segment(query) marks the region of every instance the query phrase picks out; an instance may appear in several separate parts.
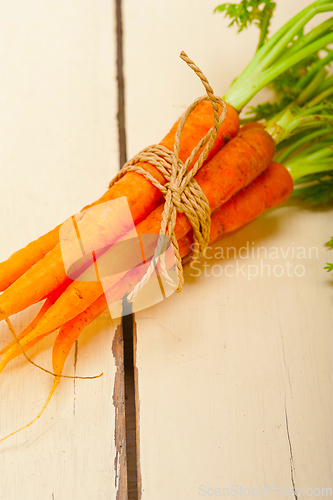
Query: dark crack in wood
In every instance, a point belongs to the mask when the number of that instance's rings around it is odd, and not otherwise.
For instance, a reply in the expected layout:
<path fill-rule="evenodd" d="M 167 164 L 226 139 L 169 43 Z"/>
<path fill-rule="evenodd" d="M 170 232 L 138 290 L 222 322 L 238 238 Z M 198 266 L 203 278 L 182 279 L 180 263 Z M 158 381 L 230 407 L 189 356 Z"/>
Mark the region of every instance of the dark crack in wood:
<path fill-rule="evenodd" d="M 138 457 L 138 447 L 137 402 L 137 378 L 135 362 L 134 329 L 135 325 L 134 320 L 134 316 L 130 311 L 129 306 L 132 306 L 125 298 L 123 302 L 123 316 L 122 320 L 124 341 L 124 357 L 125 379 L 125 400 L 126 422 L 126 441 L 127 463 L 128 489 L 128 500 L 139 500 L 141 497 L 138 478 L 138 466 L 139 462 Z"/>
<path fill-rule="evenodd" d="M 292 448 L 289 430 L 289 426 L 287 412 L 286 405 L 285 407 L 285 413 L 286 427 L 287 435 L 289 446 L 290 458 L 291 478 L 293 489 L 295 500 L 298 500 L 295 484 L 294 471 L 295 467 L 294 466 L 294 462 Z"/>
<path fill-rule="evenodd" d="M 135 406 L 136 428 L 135 438 L 136 446 L 136 469 L 137 491 L 137 500 L 142 500 L 142 481 L 140 461 L 140 431 L 139 433 L 140 425 L 140 412 L 139 389 L 138 391 L 139 383 L 139 374 L 137 366 L 137 360 L 136 356 L 137 350 L 137 326 L 133 317 L 133 356 L 134 378 L 134 386 L 135 390 L 134 393 L 135 397 L 134 402 Z"/>
<path fill-rule="evenodd" d="M 137 412 L 138 405 L 137 388 L 138 380 L 135 362 L 134 347 L 134 317 L 131 310 L 131 306 L 126 299 L 123 302 L 122 335 L 123 339 L 124 384 L 123 388 L 125 396 L 125 428 L 126 438 L 124 442 L 126 445 L 126 458 L 127 490 L 128 500 L 141 500 L 141 475 L 138 473 L 139 469 L 138 423 Z M 116 53 L 117 76 L 118 106 L 117 118 L 118 122 L 119 154 L 119 167 L 121 168 L 127 160 L 126 141 L 125 110 L 125 86 L 123 66 L 124 62 L 123 57 L 123 32 L 122 9 L 122 0 L 115 0 L 116 20 Z"/>
<path fill-rule="evenodd" d="M 118 110 L 117 115 L 118 127 L 119 149 L 119 165 L 121 169 L 125 162 L 127 157 L 126 150 L 126 140 L 125 117 L 125 91 L 123 67 L 123 40 L 122 17 L 122 0 L 115 0 L 116 16 L 116 44 L 117 52 L 116 56 L 117 78 L 118 104 Z"/>
<path fill-rule="evenodd" d="M 115 409 L 115 450 L 116 452 L 114 461 L 115 477 L 115 485 L 117 493 L 116 500 L 127 500 L 127 470 L 126 447 L 126 420 L 125 407 L 125 384 L 124 361 L 124 353 L 123 330 L 121 324 L 116 330 L 112 346 L 112 350 L 115 361 L 116 369 L 113 394 L 113 402 Z"/>
<path fill-rule="evenodd" d="M 73 374 L 75 378 L 76 375 L 77 368 L 78 354 L 78 340 L 75 341 L 74 356 L 74 361 Z M 75 417 L 76 407 L 76 378 L 73 379 L 73 395 L 74 393 L 73 402 L 73 414 Z"/>

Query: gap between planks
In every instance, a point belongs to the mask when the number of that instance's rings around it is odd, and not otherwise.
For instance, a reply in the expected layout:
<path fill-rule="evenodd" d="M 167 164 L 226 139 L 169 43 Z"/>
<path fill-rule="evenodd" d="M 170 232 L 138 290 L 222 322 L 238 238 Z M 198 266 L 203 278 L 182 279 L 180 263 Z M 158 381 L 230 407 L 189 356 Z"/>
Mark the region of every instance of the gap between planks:
<path fill-rule="evenodd" d="M 121 327 L 116 332 L 115 345 L 119 349 L 113 349 L 117 370 L 113 396 L 115 404 L 120 404 L 120 408 L 116 406 L 115 439 L 116 443 L 116 462 L 119 451 L 121 454 L 119 463 L 115 463 L 115 467 L 120 466 L 119 470 L 120 478 L 117 500 L 141 500 L 141 481 L 139 452 L 138 381 L 138 375 L 136 365 L 136 334 L 134 316 L 128 308 L 128 303 L 125 298 L 123 304 L 123 314 Z M 119 168 L 121 168 L 127 160 L 126 143 L 125 108 L 125 92 L 123 66 L 123 37 L 122 0 L 115 0 L 116 30 L 116 59 L 118 102 L 118 110 L 117 114 L 118 126 L 119 156 Z"/>

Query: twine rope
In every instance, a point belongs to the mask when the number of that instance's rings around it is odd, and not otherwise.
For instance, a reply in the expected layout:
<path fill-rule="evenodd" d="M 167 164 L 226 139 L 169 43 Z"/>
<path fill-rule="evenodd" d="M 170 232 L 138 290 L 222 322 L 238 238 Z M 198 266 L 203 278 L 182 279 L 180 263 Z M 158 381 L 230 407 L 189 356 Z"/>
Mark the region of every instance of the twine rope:
<path fill-rule="evenodd" d="M 224 120 L 227 112 L 226 104 L 223 100 L 215 95 L 206 77 L 194 62 L 182 51 L 180 56 L 198 76 L 205 88 L 207 95 L 196 99 L 185 111 L 181 117 L 175 136 L 173 152 L 161 145 L 148 146 L 126 163 L 121 170 L 110 183 L 109 189 L 128 172 L 135 172 L 141 174 L 163 193 L 165 200 L 159 239 L 150 265 L 145 275 L 128 296 L 127 301 L 132 301 L 148 281 L 154 271 L 158 261 L 160 260 L 161 273 L 171 288 L 178 292 L 182 290 L 184 283 L 182 260 L 180 256 L 178 243 L 174 231 L 177 216 L 177 212 L 185 213 L 193 229 L 194 249 L 191 255 L 191 259 L 197 259 L 200 254 L 207 246 L 209 241 L 211 218 L 211 212 L 207 198 L 194 178 L 200 168 L 207 157 L 215 141 L 220 126 Z M 213 126 L 194 148 L 185 163 L 179 158 L 180 138 L 187 119 L 194 109 L 205 100 L 210 100 L 213 110 Z M 174 283 L 166 268 L 165 253 L 170 238 L 176 261 L 176 270 L 178 283 Z M 147 162 L 155 166 L 163 175 L 168 182 L 164 185 L 158 182 L 153 176 L 138 165 L 139 162 Z M 191 170 L 187 170 L 200 150 L 205 144 L 205 147 Z M 219 105 L 223 111 L 219 114 Z"/>

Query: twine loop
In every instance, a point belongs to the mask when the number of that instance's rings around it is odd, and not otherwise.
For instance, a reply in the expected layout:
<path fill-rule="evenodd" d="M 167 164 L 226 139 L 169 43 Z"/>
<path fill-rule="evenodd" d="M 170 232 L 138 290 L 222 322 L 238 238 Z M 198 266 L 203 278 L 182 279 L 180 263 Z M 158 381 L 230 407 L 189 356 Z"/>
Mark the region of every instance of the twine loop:
<path fill-rule="evenodd" d="M 173 152 L 160 145 L 153 145 L 144 149 L 125 164 L 120 172 L 110 183 L 110 187 L 128 172 L 133 171 L 141 174 L 146 178 L 158 189 L 162 192 L 165 200 L 159 239 L 150 265 L 145 275 L 128 296 L 127 300 L 132 301 L 147 282 L 154 271 L 158 261 L 160 261 L 161 273 L 169 285 L 178 293 L 182 290 L 184 282 L 182 260 L 180 256 L 178 244 L 174 229 L 176 224 L 177 212 L 185 213 L 193 229 L 194 249 L 191 255 L 191 259 L 196 259 L 208 244 L 209 240 L 211 219 L 211 210 L 207 199 L 194 177 L 207 157 L 214 143 L 220 126 L 225 118 L 227 110 L 225 102 L 215 95 L 206 77 L 190 58 L 183 52 L 179 55 L 199 77 L 206 90 L 207 96 L 197 98 L 184 112 L 179 122 L 175 137 Z M 195 147 L 185 162 L 179 158 L 180 140 L 181 133 L 188 117 L 196 107 L 205 100 L 210 100 L 213 110 L 213 126 Z M 168 244 L 168 238 L 170 238 L 176 260 L 176 268 L 178 283 L 174 283 L 166 268 L 165 254 Z M 155 166 L 163 175 L 167 181 L 165 185 L 160 184 L 154 177 L 136 163 L 147 162 Z M 191 170 L 187 170 L 197 154 L 204 145 L 205 147 Z M 219 114 L 219 105 L 223 111 Z"/>

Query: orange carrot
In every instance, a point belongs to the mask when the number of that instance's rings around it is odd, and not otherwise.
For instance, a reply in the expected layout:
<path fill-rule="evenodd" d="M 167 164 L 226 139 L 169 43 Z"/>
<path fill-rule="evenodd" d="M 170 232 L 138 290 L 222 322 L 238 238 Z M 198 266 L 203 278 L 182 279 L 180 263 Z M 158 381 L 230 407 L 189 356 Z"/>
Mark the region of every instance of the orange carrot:
<path fill-rule="evenodd" d="M 48 309 L 52 306 L 65 290 L 71 280 L 67 280 L 67 281 L 63 283 L 60 287 L 53 291 L 46 299 L 44 303 L 36 316 L 32 321 L 17 337 L 20 340 L 33 330 L 37 325 L 39 321 L 44 315 Z M 13 339 L 10 343 L 5 346 L 0 352 L 0 356 L 6 353 L 11 346 L 17 344 L 17 340 Z M 28 348 L 32 347 L 36 343 L 31 343 Z"/>
<path fill-rule="evenodd" d="M 200 169 L 195 178 L 205 194 L 209 203 L 212 212 L 225 203 L 236 193 L 248 185 L 259 175 L 264 171 L 271 161 L 275 152 L 275 144 L 273 140 L 265 130 L 258 128 L 251 128 L 233 139 L 206 165 Z M 151 214 L 137 227 L 137 231 L 144 234 L 146 233 L 159 232 L 164 206 L 160 206 Z M 192 228 L 185 214 L 178 212 L 175 231 L 178 240 Z"/>
<path fill-rule="evenodd" d="M 226 203 L 212 214 L 211 223 L 210 244 L 224 236 L 231 235 L 242 227 L 255 219 L 264 211 L 279 205 L 288 199 L 293 190 L 293 181 L 287 169 L 282 165 L 276 162 L 271 162 L 267 169 L 246 187 L 235 195 Z M 107 291 L 106 296 L 103 294 L 85 310 L 62 326 L 54 344 L 53 353 L 53 369 L 56 374 L 61 375 L 64 364 L 72 346 L 79 336 L 82 330 L 103 312 L 107 308 L 107 304 L 119 300 L 129 293 L 145 273 L 146 269 L 141 266 L 131 270 L 117 283 Z M 192 232 L 189 232 L 179 240 L 179 250 L 182 257 L 186 256 L 190 251 L 193 240 Z M 22 352 L 16 344 L 0 363 L 0 372 L 6 366 L 8 362 Z M 26 350 L 44 337 L 47 333 L 37 336 L 33 333 L 26 336 L 22 342 Z"/>
<path fill-rule="evenodd" d="M 60 330 L 55 342 L 55 349 L 57 353 L 54 357 L 53 367 L 56 374 L 61 376 L 62 370 L 60 368 L 61 358 L 58 347 L 58 343 L 64 350 L 63 343 L 67 345 L 67 350 L 70 343 L 74 343 L 83 328 L 87 326 L 107 308 L 107 300 L 115 301 L 120 299 L 130 291 L 134 283 L 138 282 L 146 272 L 146 268 L 141 267 L 135 268 L 128 272 L 120 282 L 115 284 L 113 288 L 107 292 L 107 298 L 104 293 L 84 311 L 79 315 L 74 318 L 63 325 Z M 5 355 L 0 364 L 0 373 L 10 361 L 22 352 L 17 344 L 16 339 L 4 349 Z M 30 328 L 21 339 L 21 343 L 26 351 L 35 345 L 39 341 L 50 333 L 50 331 L 39 336 L 33 335 Z M 187 253 L 191 250 L 189 245 L 186 249 Z"/>
<path fill-rule="evenodd" d="M 201 168 L 195 177 L 206 195 L 212 211 L 224 203 L 258 176 L 267 166 L 274 156 L 275 146 L 273 139 L 263 130 L 258 128 L 248 130 L 233 139 L 211 159 L 211 161 Z M 69 285 L 65 292 L 47 312 L 37 326 L 38 335 L 54 330 L 87 308 L 99 296 L 104 292 L 100 282 L 80 282 L 76 281 Z M 32 294 L 35 300 L 38 276 L 35 268 L 40 267 L 38 263 L 32 268 L 0 297 L 0 307 L 9 315 L 21 310 L 29 305 L 28 301 Z M 66 274 L 60 250 L 57 259 L 53 260 L 53 251 L 42 260 L 47 261 L 46 269 L 50 270 L 47 274 L 43 273 L 43 294 L 45 294 L 45 285 L 51 289 L 55 280 L 58 285 L 66 278 Z M 160 226 L 163 209 L 162 204 L 137 226 L 137 234 L 158 233 Z M 178 214 L 175 232 L 178 240 L 190 230 L 191 226 L 185 214 Z M 14 304 L 12 297 L 14 287 L 17 298 Z M 111 288 L 116 277 L 109 278 Z M 34 281 L 34 288 L 30 291 L 32 278 Z M 112 234 L 109 239 L 107 244 L 112 243 Z M 23 283 L 23 290 L 16 285 Z M 24 298 L 19 300 L 19 295 Z"/>
<path fill-rule="evenodd" d="M 249 122 L 248 124 L 242 125 L 239 131 L 239 133 L 242 133 L 252 128 L 258 128 L 265 129 L 265 125 L 259 122 Z"/>
<path fill-rule="evenodd" d="M 267 169 L 248 186 L 236 194 L 226 203 L 212 214 L 211 223 L 210 244 L 220 239 L 222 235 L 229 235 L 255 219 L 263 212 L 284 203 L 290 196 L 293 190 L 293 181 L 287 169 L 282 165 L 276 162 L 271 162 Z M 65 361 L 72 347 L 83 329 L 101 314 L 108 306 L 108 301 L 112 302 L 126 296 L 146 272 L 143 267 L 131 271 L 107 293 L 107 298 L 103 294 L 87 309 L 61 327 L 53 348 L 53 371 L 58 374 L 62 373 Z M 190 232 L 178 241 L 181 258 L 189 254 L 193 243 L 192 232 Z"/>
<path fill-rule="evenodd" d="M 288 196 L 291 192 L 292 182 L 288 184 L 286 178 L 282 182 L 279 173 L 281 169 L 287 179 L 290 179 L 290 175 L 283 166 L 278 166 L 279 172 L 275 172 L 277 164 L 273 162 L 268 170 L 252 181 L 248 188 L 240 191 L 219 209 L 214 212 L 212 216 L 211 239 L 213 240 L 219 235 L 225 232 L 233 231 L 255 218 L 265 209 L 274 203 L 274 197 L 270 192 L 279 193 L 277 199 L 281 200 L 282 196 L 278 188 L 280 182 Z M 99 282 L 75 282 L 70 285 L 54 305 L 47 312 L 32 332 L 21 342 L 24 345 L 36 338 L 42 337 L 82 313 L 102 295 L 107 285 Z M 137 226 L 138 235 L 157 232 L 160 223 L 159 208 Z M 176 235 L 178 240 L 185 236 L 188 231 L 187 219 L 178 213 L 181 223 L 177 220 L 176 229 Z M 122 293 L 124 284 L 123 279 L 118 283 L 119 277 L 107 279 L 112 289 L 112 285 L 115 291 L 119 288 L 118 292 Z M 244 165 L 238 162 L 237 167 L 242 172 L 239 176 L 245 179 L 253 179 L 243 171 Z M 274 183 L 274 174 L 278 185 L 275 190 L 269 189 L 269 183 Z M 253 134 L 254 128 L 246 132 L 246 137 Z M 260 129 L 256 129 L 260 136 L 267 134 Z M 222 227 L 222 229 L 214 229 L 214 227 Z M 245 162 L 244 156 L 239 157 Z M 214 231 L 219 233 L 214 236 Z M 275 151 L 271 151 L 272 156 Z M 68 318 L 66 322 L 63 318 Z M 269 182 L 267 188 L 267 179 Z"/>
<path fill-rule="evenodd" d="M 40 300 L 63 282 L 67 278 L 60 243 L 55 248 L 28 270 L 18 280 L 5 290 L 0 299 L 0 306 L 8 316 L 17 312 Z M 126 196 L 131 212 L 133 220 L 135 224 L 142 220 L 148 212 L 155 208 L 162 195 L 148 180 L 135 173 L 128 173 L 112 187 L 112 199 Z M 180 154 L 183 158 L 188 153 L 189 135 L 194 135 L 195 139 L 192 144 L 197 142 L 199 132 L 194 128 L 196 124 L 200 134 L 209 127 L 206 120 L 199 126 L 196 119 L 190 116 L 184 127 L 183 147 Z M 227 140 L 225 129 L 221 131 L 224 124 L 230 131 L 237 115 L 229 106 L 226 119 L 220 128 L 218 141 L 219 146 Z M 123 234 L 128 228 L 113 216 L 113 221 L 118 224 L 119 230 L 108 234 L 108 240 L 105 244 L 111 244 Z M 164 145 L 169 144 L 175 132 L 171 131 L 167 140 L 162 141 Z M 148 164 L 144 164 L 145 169 L 150 171 L 155 168 Z M 136 178 L 126 177 L 130 174 L 136 174 Z M 238 125 L 234 125 L 233 134 L 237 129 Z M 111 209 L 107 206 L 105 210 L 111 213 Z M 210 107 L 205 104 L 207 114 Z M 164 176 L 159 173 L 160 178 Z M 80 217 L 85 218 L 81 213 Z M 134 182 L 129 182 L 130 178 Z M 216 152 L 217 145 L 214 149 Z M 112 213 L 110 216 L 112 221 Z"/>
<path fill-rule="evenodd" d="M 258 129 L 250 129 L 232 140 L 222 149 L 203 167 L 199 171 L 195 177 L 206 195 L 212 211 L 229 199 L 236 192 L 251 182 L 267 165 L 272 158 L 275 150 L 274 142 L 264 130 Z M 60 245 L 58 245 L 53 251 L 46 255 L 44 259 L 38 262 L 1 295 L 0 302 L 0 307 L 9 315 L 24 309 L 63 282 L 67 278 Z M 59 316 L 59 308 L 56 313 L 58 325 L 49 327 L 55 329 L 71 318 L 66 315 L 68 311 L 73 311 L 73 317 L 81 312 L 77 308 L 86 309 L 102 291 L 98 289 L 98 295 L 94 295 L 93 289 L 90 283 L 83 285 L 86 289 L 83 292 L 76 282 L 68 287 L 68 291 L 63 298 L 71 295 L 73 300 L 68 302 L 66 307 L 62 311 L 62 317 Z M 96 232 L 96 238 L 102 239 L 97 248 L 113 243 L 122 233 L 126 225 L 109 210 L 111 219 L 118 225 L 116 231 L 105 233 L 100 231 L 95 225 L 91 225 L 91 233 Z M 191 228 L 185 214 L 179 214 L 176 230 L 182 226 L 182 235 L 186 234 Z M 152 220 L 160 218 L 164 207 L 161 205 L 143 221 L 147 224 Z M 160 221 L 157 225 L 148 232 L 158 232 Z M 81 299 L 88 293 L 87 302 Z M 48 312 L 52 315 L 54 307 Z"/>
<path fill-rule="evenodd" d="M 282 204 L 291 196 L 293 189 L 293 181 L 291 176 L 287 169 L 278 162 L 272 161 L 267 169 L 259 176 L 245 189 L 241 190 L 226 203 L 213 213 L 212 219 L 215 223 L 211 225 L 211 231 L 210 235 L 211 241 L 217 240 L 225 233 L 229 233 L 234 231 L 254 220 L 264 211 Z"/>
<path fill-rule="evenodd" d="M 139 222 L 159 204 L 163 202 L 163 198 L 160 192 L 146 179 L 141 175 L 133 172 L 129 172 L 103 195 L 100 199 L 82 209 L 83 210 L 95 205 L 121 197 L 126 195 L 135 223 Z M 29 244 L 24 248 L 16 252 L 8 259 L 0 264 L 0 292 L 5 290 L 37 262 L 57 246 L 59 242 L 59 231 L 61 224 L 57 227 Z M 212 107 L 209 102 L 205 101 L 198 105 L 188 119 L 181 135 L 179 156 L 184 162 L 194 147 L 206 134 L 212 125 L 213 121 Z M 216 141 L 207 158 L 206 163 L 232 137 L 236 136 L 239 126 L 238 114 L 231 106 L 227 105 L 228 110 L 224 121 L 220 127 Z M 174 139 L 179 119 L 160 144 L 173 151 Z M 166 183 L 164 178 L 157 168 L 147 163 L 140 163 L 140 166 L 158 180 L 162 184 Z"/>

